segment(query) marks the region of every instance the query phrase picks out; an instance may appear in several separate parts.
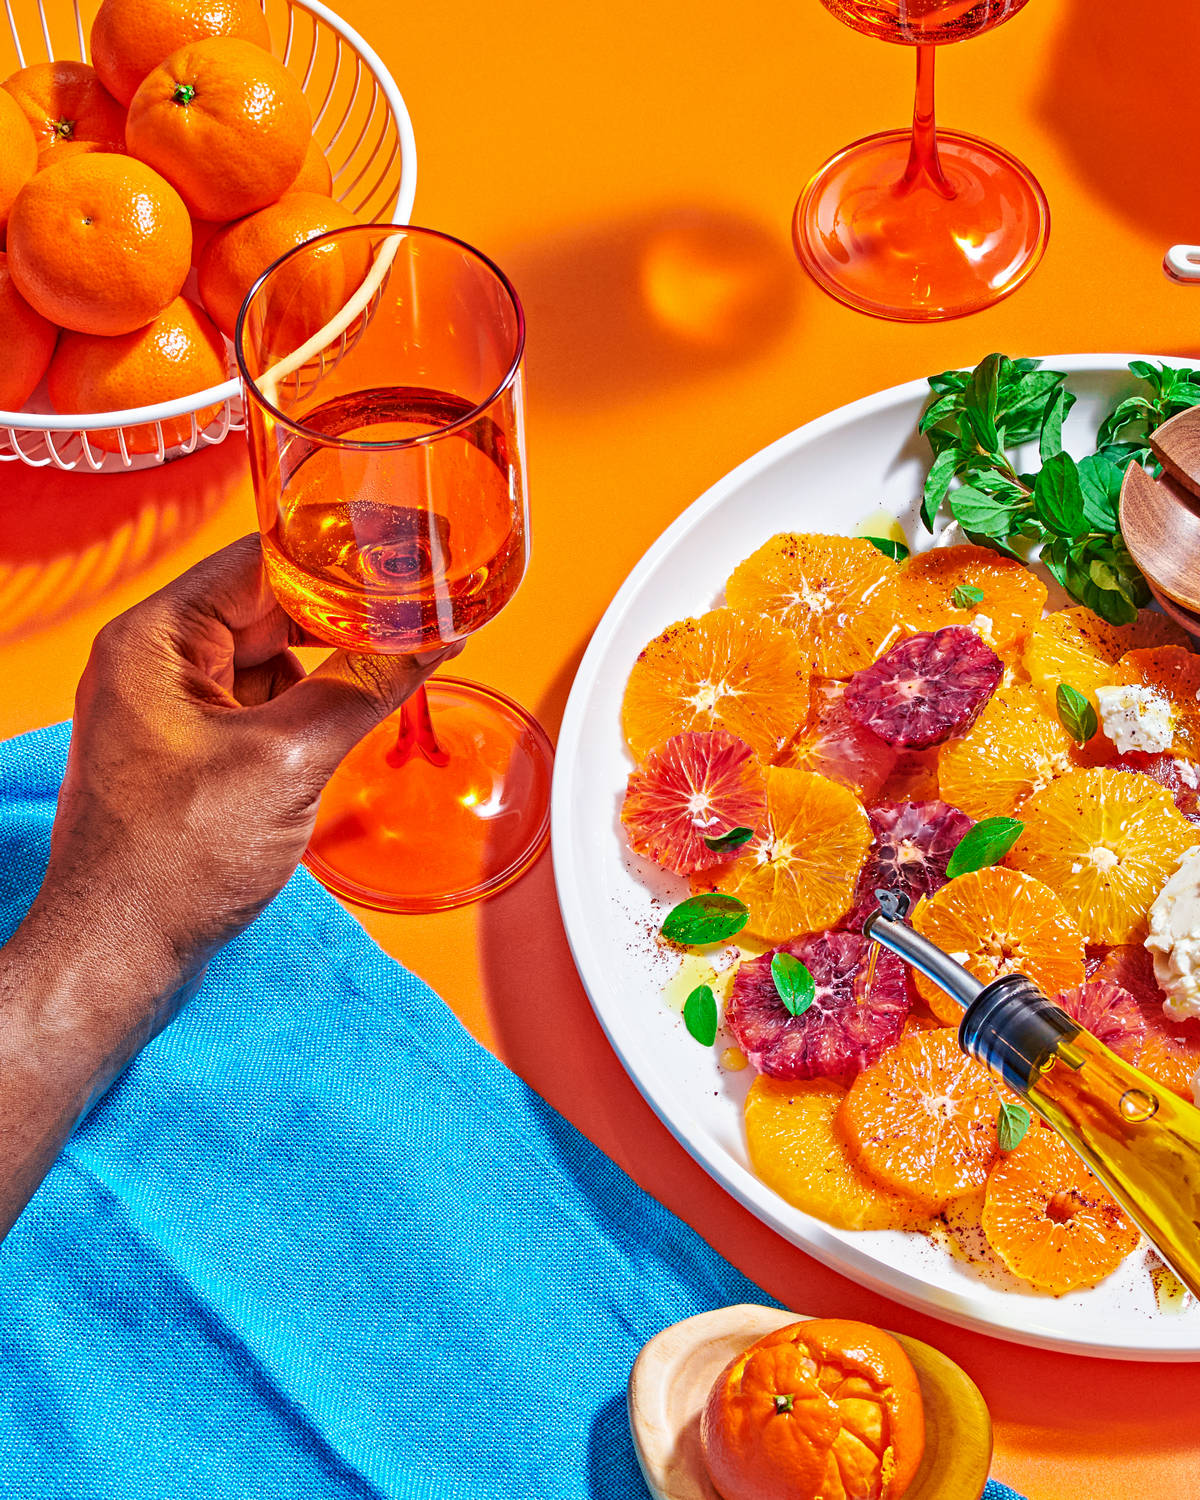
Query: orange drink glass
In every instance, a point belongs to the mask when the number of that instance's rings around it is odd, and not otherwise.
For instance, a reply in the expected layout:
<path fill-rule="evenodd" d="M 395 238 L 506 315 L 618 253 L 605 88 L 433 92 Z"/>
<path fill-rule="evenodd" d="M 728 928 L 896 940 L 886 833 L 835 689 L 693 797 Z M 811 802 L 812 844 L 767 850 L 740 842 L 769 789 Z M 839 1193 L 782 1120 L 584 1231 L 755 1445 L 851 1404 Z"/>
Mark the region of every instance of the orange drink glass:
<path fill-rule="evenodd" d="M 356 652 L 412 653 L 459 641 L 492 619 L 516 593 L 527 564 L 529 541 L 522 393 L 524 319 L 515 291 L 501 271 L 475 249 L 444 234 L 408 226 L 368 225 L 326 234 L 288 253 L 259 279 L 242 308 L 234 341 L 245 390 L 252 469 L 267 575 L 282 606 L 312 637 Z M 350 753 L 325 791 L 305 863 L 334 892 L 363 904 L 396 911 L 426 911 L 467 903 L 512 882 L 546 845 L 552 748 L 536 721 L 500 693 L 456 679 L 438 677 Z"/>
<path fill-rule="evenodd" d="M 1008 295 L 1034 271 L 1044 252 L 1049 234 L 1049 209 L 1039 184 L 1022 164 L 1001 148 L 962 132 L 936 131 L 934 108 L 935 47 L 979 35 L 1014 16 L 1028 0 L 822 0 L 828 10 L 847 26 L 878 39 L 916 48 L 916 97 L 912 129 L 887 131 L 855 142 L 824 163 L 805 188 L 794 210 L 793 235 L 797 256 L 824 290 L 859 311 L 906 322 L 947 319 L 977 311 Z"/>

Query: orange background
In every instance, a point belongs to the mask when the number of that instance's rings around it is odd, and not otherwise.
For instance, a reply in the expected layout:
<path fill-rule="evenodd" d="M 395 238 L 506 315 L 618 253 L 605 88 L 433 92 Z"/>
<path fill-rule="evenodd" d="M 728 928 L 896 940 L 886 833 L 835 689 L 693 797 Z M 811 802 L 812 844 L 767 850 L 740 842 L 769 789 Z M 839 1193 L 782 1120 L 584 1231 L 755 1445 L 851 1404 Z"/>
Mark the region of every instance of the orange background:
<path fill-rule="evenodd" d="M 911 107 L 912 55 L 846 31 L 814 0 L 754 0 L 730 9 L 707 0 L 610 0 L 600 7 L 535 0 L 397 6 L 393 0 L 339 0 L 342 13 L 374 43 L 395 75 L 413 114 L 421 162 L 415 219 L 477 243 L 510 271 L 529 312 L 529 437 L 535 532 L 533 567 L 515 603 L 468 648 L 461 670 L 523 700 L 554 733 L 585 642 L 620 581 L 661 529 L 711 483 L 762 445 L 843 401 L 1001 349 L 1014 355 L 1096 350 L 1146 351 L 1188 358 L 1200 344 L 1200 292 L 1169 285 L 1159 267 L 1169 242 L 1200 240 L 1200 154 L 1193 143 L 1200 11 L 1172 0 L 1038 0 L 996 33 L 939 54 L 939 118 L 1013 148 L 1041 177 L 1055 216 L 1048 256 L 1030 283 L 997 309 L 957 322 L 920 328 L 867 320 L 821 295 L 791 259 L 791 205 L 811 169 L 851 138 L 904 122 Z M 1200 1367 L 1090 1361 L 1025 1350 L 931 1320 L 862 1291 L 786 1244 L 731 1202 L 659 1125 L 608 1049 L 575 974 L 559 920 L 548 857 L 511 890 L 475 909 L 416 919 L 358 913 L 373 936 L 444 995 L 468 1027 L 651 1191 L 769 1291 L 802 1311 L 863 1316 L 939 1344 L 980 1383 L 996 1420 L 995 1474 L 1039 1500 L 1193 1494 L 1200 1476 Z M 243 451 L 238 439 L 157 473 L 115 478 L 46 475 L 13 463 L 0 467 L 0 732 L 11 733 L 66 717 L 90 640 L 102 622 L 254 523 Z"/>

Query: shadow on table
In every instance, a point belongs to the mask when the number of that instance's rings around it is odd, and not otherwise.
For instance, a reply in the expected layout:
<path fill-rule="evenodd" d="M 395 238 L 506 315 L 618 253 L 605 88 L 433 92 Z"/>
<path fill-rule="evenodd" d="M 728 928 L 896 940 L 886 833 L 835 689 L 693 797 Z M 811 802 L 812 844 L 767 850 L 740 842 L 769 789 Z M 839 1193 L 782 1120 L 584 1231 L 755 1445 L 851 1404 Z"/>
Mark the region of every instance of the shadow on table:
<path fill-rule="evenodd" d="M 1039 114 L 1052 130 L 1081 179 L 1098 196 L 1167 247 L 1170 243 L 1200 241 L 1200 156 L 1192 142 L 1195 107 L 1200 94 L 1200 7 L 1175 0 L 1144 0 L 1131 7 L 1127 0 L 1070 0 L 1043 77 Z"/>
<path fill-rule="evenodd" d="M 116 475 L 64 474 L 11 462 L 0 467 L 0 640 L 13 640 L 71 615 L 184 542 L 223 504 L 245 470 L 245 445 L 237 438 L 162 467 Z"/>
<path fill-rule="evenodd" d="M 528 370 L 537 400 L 561 407 L 614 402 L 646 394 L 745 361 L 785 335 L 793 321 L 802 277 L 785 236 L 741 215 L 698 206 L 672 206 L 505 250 L 502 259 L 524 303 L 528 324 Z"/>

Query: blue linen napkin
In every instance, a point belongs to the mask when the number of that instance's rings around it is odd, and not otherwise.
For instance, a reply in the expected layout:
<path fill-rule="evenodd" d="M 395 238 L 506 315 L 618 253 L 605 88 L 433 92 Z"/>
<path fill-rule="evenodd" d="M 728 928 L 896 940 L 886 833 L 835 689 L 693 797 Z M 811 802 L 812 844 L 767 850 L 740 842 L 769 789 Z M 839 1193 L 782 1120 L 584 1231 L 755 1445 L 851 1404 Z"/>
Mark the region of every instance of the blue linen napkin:
<path fill-rule="evenodd" d="M 27 1500 L 490 1500 L 636 1500 L 645 1493 L 626 1426 L 624 1383 L 639 1346 L 666 1324 L 724 1303 L 771 1300 L 656 1202 L 472 1039 L 431 991 L 384 954 L 303 870 L 257 922 L 214 961 L 197 999 L 140 1057 L 79 1129 L 0 1251 L 0 1495 Z M 0 746 L 0 941 L 15 928 L 42 875 L 70 726 L 57 726 Z M 1020 1500 L 993 1481 L 986 1500 Z"/>

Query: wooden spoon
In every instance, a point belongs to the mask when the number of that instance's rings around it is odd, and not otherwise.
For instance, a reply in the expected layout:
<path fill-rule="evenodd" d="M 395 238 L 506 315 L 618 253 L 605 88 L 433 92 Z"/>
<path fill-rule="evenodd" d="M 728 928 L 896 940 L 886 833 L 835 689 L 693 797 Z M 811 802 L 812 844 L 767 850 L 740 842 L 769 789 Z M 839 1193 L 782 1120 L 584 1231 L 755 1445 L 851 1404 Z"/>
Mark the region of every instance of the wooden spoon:
<path fill-rule="evenodd" d="M 704 1468 L 700 1439 L 700 1415 L 714 1382 L 729 1361 L 765 1334 L 806 1318 L 804 1314 L 743 1303 L 701 1314 L 668 1327 L 645 1345 L 631 1371 L 628 1394 L 630 1427 L 639 1463 L 653 1500 L 722 1500 Z M 992 1453 L 992 1422 L 982 1395 L 967 1375 L 946 1356 L 926 1344 L 902 1335 L 894 1335 L 908 1354 L 921 1386 L 926 1422 L 926 1446 L 922 1463 L 903 1500 L 979 1500 L 986 1484 Z"/>
<path fill-rule="evenodd" d="M 1181 412 L 1150 434 L 1149 444 L 1165 470 L 1160 478 L 1153 477 L 1138 463 L 1128 465 L 1120 494 L 1120 525 L 1128 550 L 1168 612 L 1189 631 L 1200 631 L 1200 407 Z"/>

